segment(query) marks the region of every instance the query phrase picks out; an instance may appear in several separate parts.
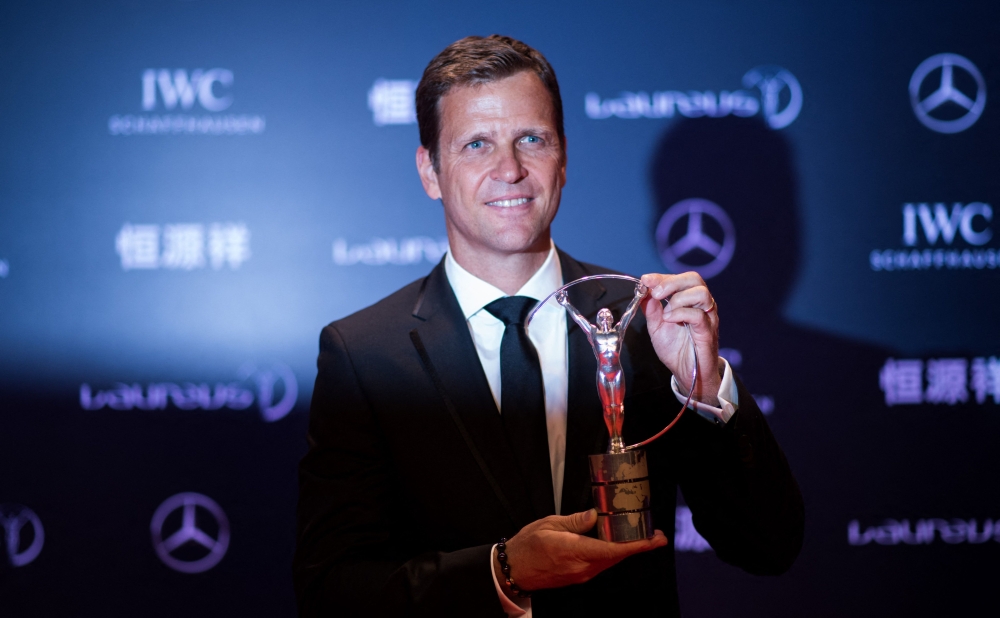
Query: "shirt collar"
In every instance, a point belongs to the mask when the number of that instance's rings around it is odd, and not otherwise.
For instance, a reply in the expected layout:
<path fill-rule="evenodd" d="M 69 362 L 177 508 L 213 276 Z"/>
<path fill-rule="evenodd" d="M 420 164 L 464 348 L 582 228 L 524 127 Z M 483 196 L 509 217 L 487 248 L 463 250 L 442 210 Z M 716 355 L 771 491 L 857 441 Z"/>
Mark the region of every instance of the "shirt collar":
<path fill-rule="evenodd" d="M 468 272 L 455 260 L 449 250 L 445 260 L 446 275 L 455 293 L 464 316 L 467 320 L 488 304 L 506 296 L 502 290 Z M 562 286 L 561 264 L 553 242 L 549 253 L 541 266 L 515 295 L 531 297 L 537 300 L 543 299 Z"/>

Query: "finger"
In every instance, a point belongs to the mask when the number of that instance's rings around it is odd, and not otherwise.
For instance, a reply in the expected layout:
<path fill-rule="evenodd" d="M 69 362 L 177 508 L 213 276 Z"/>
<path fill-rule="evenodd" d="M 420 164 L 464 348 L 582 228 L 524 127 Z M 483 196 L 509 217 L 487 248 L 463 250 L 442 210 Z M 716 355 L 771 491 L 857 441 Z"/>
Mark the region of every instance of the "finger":
<path fill-rule="evenodd" d="M 654 536 L 644 540 L 651 549 L 667 546 L 669 544 L 669 540 L 663 531 L 657 528 L 654 532 Z"/>
<path fill-rule="evenodd" d="M 702 285 L 690 288 L 677 292 L 670 297 L 668 303 L 669 309 L 674 309 L 682 307 L 692 307 L 707 311 L 715 307 L 715 302 L 707 287 Z"/>
<path fill-rule="evenodd" d="M 625 542 L 612 542 L 584 536 L 577 537 L 574 546 L 574 554 L 580 559 L 587 562 L 603 562 L 607 561 L 616 562 L 631 555 L 658 548 L 667 545 L 668 541 L 661 530 L 654 530 L 654 536 L 647 539 Z"/>
<path fill-rule="evenodd" d="M 597 520 L 597 513 L 595 509 L 590 509 L 586 511 L 579 512 L 566 516 L 556 516 L 551 518 L 550 529 L 559 530 L 563 530 L 577 534 L 582 534 L 593 528 Z"/>
<path fill-rule="evenodd" d="M 645 274 L 640 281 L 650 289 L 651 297 L 661 300 L 669 297 L 679 291 L 693 287 L 705 285 L 704 281 L 698 273 L 692 271 L 676 275 L 656 274 Z"/>
<path fill-rule="evenodd" d="M 656 332 L 662 323 L 662 318 L 664 309 L 660 301 L 650 296 L 643 305 L 643 309 L 650 332 Z"/>
<path fill-rule="evenodd" d="M 665 311 L 662 316 L 662 321 L 666 323 L 679 324 L 687 323 L 697 332 L 705 334 L 714 332 L 717 315 L 715 311 L 710 312 L 706 312 L 701 309 L 688 307 L 680 307 L 669 311 Z"/>
<path fill-rule="evenodd" d="M 645 539 L 620 543 L 614 543 L 615 547 L 629 554 L 647 550 L 666 545 L 669 541 L 661 530 L 657 529 L 652 537 Z"/>
<path fill-rule="evenodd" d="M 616 560 L 624 559 L 625 557 L 663 547 L 668 544 L 668 539 L 661 530 L 655 530 L 652 537 L 645 539 L 620 543 L 609 543 L 609 558 Z"/>

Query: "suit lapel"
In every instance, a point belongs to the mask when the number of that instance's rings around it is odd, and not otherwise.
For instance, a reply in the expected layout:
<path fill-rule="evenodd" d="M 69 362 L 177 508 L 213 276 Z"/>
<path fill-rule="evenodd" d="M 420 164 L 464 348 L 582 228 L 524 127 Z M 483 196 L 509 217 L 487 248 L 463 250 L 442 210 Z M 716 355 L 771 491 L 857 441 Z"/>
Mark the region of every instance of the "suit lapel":
<path fill-rule="evenodd" d="M 609 437 L 604 423 L 602 408 L 596 388 L 596 361 L 593 350 L 584 333 L 572 320 L 568 320 L 568 388 L 566 454 L 561 509 L 561 514 L 566 515 L 583 510 L 591 505 L 590 480 L 587 459 L 588 455 L 606 452 Z M 599 301 L 606 296 L 606 290 L 599 280 L 575 286 L 569 290 L 569 300 L 581 313 L 593 320 L 599 307 Z M 593 273 L 571 257 L 559 251 L 564 283 L 570 282 Z"/>
<path fill-rule="evenodd" d="M 429 274 L 412 314 L 424 322 L 414 329 L 417 337 L 413 343 L 423 346 L 427 361 L 432 367 L 425 367 L 432 375 L 444 397 L 452 403 L 460 425 L 459 430 L 466 434 L 469 448 L 485 468 L 484 472 L 502 502 L 506 502 L 515 525 L 519 528 L 536 519 L 526 490 L 527 484 L 521 476 L 512 450 L 506 440 L 500 417 L 463 314 L 445 273 L 443 261 Z"/>

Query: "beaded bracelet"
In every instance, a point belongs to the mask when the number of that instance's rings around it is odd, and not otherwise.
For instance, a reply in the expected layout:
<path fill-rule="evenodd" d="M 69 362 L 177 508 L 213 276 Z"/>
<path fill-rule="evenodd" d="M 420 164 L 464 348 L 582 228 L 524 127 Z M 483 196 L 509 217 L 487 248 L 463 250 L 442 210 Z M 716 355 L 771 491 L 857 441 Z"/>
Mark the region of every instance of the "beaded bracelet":
<path fill-rule="evenodd" d="M 521 589 L 515 584 L 510 575 L 510 567 L 507 561 L 508 557 L 506 553 L 505 554 L 507 538 L 502 538 L 497 545 L 498 553 L 497 558 L 500 563 L 502 572 L 506 579 L 506 583 L 509 587 L 513 594 L 520 598 L 530 598 L 531 594 Z"/>

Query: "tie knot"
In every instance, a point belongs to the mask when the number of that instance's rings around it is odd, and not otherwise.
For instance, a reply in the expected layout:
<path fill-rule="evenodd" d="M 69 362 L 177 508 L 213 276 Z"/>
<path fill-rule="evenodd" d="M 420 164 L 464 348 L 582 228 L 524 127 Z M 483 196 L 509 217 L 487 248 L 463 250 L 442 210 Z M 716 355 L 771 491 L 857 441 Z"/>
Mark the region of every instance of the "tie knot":
<path fill-rule="evenodd" d="M 510 296 L 498 299 L 485 306 L 485 310 L 503 322 L 507 326 L 514 324 L 523 324 L 531 310 L 538 301 L 532 298 L 524 296 Z"/>

